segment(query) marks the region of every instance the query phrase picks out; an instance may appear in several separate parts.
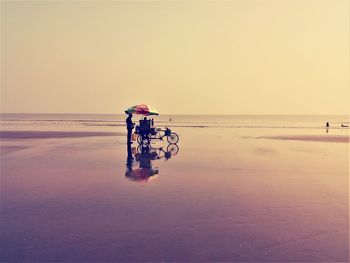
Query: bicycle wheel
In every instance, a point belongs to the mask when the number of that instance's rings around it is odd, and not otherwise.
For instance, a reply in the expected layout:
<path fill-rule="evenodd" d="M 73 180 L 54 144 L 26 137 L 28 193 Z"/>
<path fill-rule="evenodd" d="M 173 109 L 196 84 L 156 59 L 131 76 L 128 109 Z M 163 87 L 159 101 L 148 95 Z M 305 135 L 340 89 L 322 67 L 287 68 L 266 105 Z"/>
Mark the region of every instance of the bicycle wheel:
<path fill-rule="evenodd" d="M 140 144 L 142 144 L 142 137 L 139 133 L 137 137 L 137 142 Z"/>
<path fill-rule="evenodd" d="M 174 144 L 169 144 L 167 148 L 167 152 L 168 152 L 172 155 L 176 155 L 178 153 L 179 149 L 178 145 Z"/>
<path fill-rule="evenodd" d="M 170 136 L 167 136 L 167 141 L 171 144 L 176 144 L 179 140 L 179 136 L 175 133 L 172 132 Z"/>

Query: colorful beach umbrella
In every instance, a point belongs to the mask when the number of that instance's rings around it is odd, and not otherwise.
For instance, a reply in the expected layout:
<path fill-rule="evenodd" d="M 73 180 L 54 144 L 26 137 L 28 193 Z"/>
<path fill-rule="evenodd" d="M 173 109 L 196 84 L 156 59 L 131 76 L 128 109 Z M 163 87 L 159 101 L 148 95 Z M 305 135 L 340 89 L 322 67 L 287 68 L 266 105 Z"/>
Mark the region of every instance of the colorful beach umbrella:
<path fill-rule="evenodd" d="M 131 107 L 126 110 L 125 111 L 126 114 L 136 114 L 148 116 L 151 115 L 159 115 L 158 111 L 155 108 L 145 104 L 140 104 Z"/>

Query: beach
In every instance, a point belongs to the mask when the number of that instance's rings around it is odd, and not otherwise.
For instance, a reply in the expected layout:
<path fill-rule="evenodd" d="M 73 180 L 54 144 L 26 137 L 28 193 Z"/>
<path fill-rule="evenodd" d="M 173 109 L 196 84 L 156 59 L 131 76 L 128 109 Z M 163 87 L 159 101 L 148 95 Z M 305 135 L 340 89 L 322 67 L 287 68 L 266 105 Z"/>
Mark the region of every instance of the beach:
<path fill-rule="evenodd" d="M 135 262 L 139 261 L 156 262 L 170 261 L 185 262 L 248 262 L 348 262 L 349 255 L 349 128 L 340 128 L 341 121 L 349 121 L 347 116 L 181 116 L 155 116 L 155 125 L 169 127 L 181 136 L 176 148 L 169 148 L 167 140 L 154 142 L 145 154 L 135 141 L 128 150 L 126 140 L 125 115 L 6 115 L 1 117 L 1 262 L 36 262 L 51 261 L 74 262 Z M 143 157 L 148 158 L 149 168 L 142 167 Z M 332 123 L 329 131 L 323 127 L 326 121 Z"/>

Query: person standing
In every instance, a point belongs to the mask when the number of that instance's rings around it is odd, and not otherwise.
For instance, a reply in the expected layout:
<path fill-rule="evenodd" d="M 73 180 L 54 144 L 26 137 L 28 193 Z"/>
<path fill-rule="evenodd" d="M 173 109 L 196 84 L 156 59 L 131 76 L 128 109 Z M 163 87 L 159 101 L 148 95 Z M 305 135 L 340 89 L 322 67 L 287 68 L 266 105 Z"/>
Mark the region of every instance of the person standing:
<path fill-rule="evenodd" d="M 132 116 L 134 116 L 130 113 L 128 117 L 126 118 L 127 132 L 127 142 L 128 144 L 132 144 L 131 137 L 134 126 L 134 123 L 132 121 Z"/>

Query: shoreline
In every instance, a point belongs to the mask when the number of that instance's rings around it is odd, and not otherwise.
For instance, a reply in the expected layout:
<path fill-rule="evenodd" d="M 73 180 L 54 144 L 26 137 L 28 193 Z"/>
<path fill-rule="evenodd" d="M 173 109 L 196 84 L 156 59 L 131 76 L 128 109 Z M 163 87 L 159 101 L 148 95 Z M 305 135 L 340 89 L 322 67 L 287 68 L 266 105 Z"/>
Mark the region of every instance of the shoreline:
<path fill-rule="evenodd" d="M 263 139 L 282 140 L 286 140 L 301 141 L 320 142 L 326 142 L 345 143 L 349 143 L 350 141 L 350 137 L 346 135 L 293 135 L 291 136 L 273 136 L 255 137 L 258 139 Z"/>
<path fill-rule="evenodd" d="M 88 137 L 111 136 L 125 136 L 125 133 L 119 132 L 105 132 L 85 131 L 1 131 L 0 134 L 0 139 L 41 139 L 64 138 L 75 138 Z"/>

